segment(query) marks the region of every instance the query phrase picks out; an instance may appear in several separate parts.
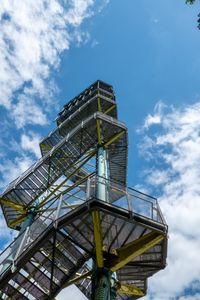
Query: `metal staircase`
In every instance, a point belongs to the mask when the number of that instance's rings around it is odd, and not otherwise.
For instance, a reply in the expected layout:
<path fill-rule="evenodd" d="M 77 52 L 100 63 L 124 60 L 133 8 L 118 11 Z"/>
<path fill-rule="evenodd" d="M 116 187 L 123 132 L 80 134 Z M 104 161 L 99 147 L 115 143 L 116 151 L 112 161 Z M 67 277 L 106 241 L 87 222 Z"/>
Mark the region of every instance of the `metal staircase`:
<path fill-rule="evenodd" d="M 164 220 L 156 199 L 138 191 L 127 187 L 126 179 L 127 175 L 127 129 L 125 125 L 118 121 L 115 97 L 112 86 L 101 81 L 97 81 L 67 104 L 57 117 L 57 128 L 41 141 L 40 145 L 42 156 L 36 163 L 23 174 L 9 185 L 1 196 L 0 201 L 8 227 L 21 231 L 19 235 L 3 252 L 0 256 L 0 299 L 54 299 L 61 290 L 74 283 L 88 298 L 97 300 L 101 291 L 95 292 L 95 285 L 99 286 L 100 282 L 107 281 L 107 292 L 113 295 L 110 299 L 138 299 L 146 294 L 147 286 L 147 278 L 166 266 L 167 244 L 167 226 Z"/>

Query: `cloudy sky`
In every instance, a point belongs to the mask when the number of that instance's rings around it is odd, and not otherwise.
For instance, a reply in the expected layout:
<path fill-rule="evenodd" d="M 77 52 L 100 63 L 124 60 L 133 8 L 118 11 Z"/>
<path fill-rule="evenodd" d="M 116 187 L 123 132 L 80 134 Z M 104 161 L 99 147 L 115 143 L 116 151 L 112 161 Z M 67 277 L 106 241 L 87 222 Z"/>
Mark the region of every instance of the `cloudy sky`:
<path fill-rule="evenodd" d="M 130 186 L 145 190 L 152 195 L 158 197 L 169 227 L 169 243 L 168 266 L 164 271 L 160 272 L 149 281 L 149 294 L 145 300 L 200 300 L 200 292 L 200 166 L 200 32 L 197 28 L 197 15 L 200 10 L 200 2 L 192 6 L 184 4 L 185 0 L 38 0 L 2 0 L 0 4 L 0 184 L 1 190 L 40 157 L 38 143 L 55 125 L 54 121 L 58 113 L 66 102 L 97 79 L 101 79 L 113 85 L 116 92 L 120 120 L 125 122 L 129 130 L 129 168 L 128 181 Z M 6 226 L 1 215 L 0 220 L 0 249 L 8 242 L 13 234 Z M 83 296 L 74 287 L 66 289 L 58 296 L 60 300 L 64 299 L 85 300 Z"/>

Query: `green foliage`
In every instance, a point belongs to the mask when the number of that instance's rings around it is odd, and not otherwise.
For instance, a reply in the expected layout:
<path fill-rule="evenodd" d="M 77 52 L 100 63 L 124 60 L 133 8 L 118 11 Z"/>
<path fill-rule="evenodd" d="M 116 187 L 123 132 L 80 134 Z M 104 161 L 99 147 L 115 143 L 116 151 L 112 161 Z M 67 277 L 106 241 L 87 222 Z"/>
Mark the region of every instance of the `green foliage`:
<path fill-rule="evenodd" d="M 195 0 L 186 0 L 186 4 L 194 4 L 195 2 Z"/>

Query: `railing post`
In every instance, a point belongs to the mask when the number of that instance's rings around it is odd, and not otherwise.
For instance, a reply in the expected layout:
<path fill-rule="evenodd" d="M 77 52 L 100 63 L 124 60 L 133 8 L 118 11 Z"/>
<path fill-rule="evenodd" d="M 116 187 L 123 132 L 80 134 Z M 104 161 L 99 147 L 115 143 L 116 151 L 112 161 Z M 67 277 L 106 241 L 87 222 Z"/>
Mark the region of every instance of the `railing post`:
<path fill-rule="evenodd" d="M 28 213 L 27 217 L 26 218 L 22 224 L 21 227 L 18 237 L 17 237 L 15 242 L 13 244 L 10 255 L 9 255 L 4 264 L 0 272 L 0 276 L 10 267 L 14 260 L 16 260 L 17 256 L 22 249 L 25 239 L 24 235 L 26 235 L 26 233 L 29 227 L 32 223 L 34 219 L 35 213 L 35 208 L 32 208 Z M 2 294 L 0 291 L 0 296 L 1 298 Z M 19 247 L 20 249 L 20 251 L 19 252 Z M 12 271 L 14 270 L 13 268 Z"/>
<path fill-rule="evenodd" d="M 61 194 L 59 199 L 58 206 L 56 212 L 56 214 L 54 222 L 54 228 L 58 229 L 57 228 L 58 224 L 58 220 L 60 213 L 61 207 L 62 209 L 63 194 Z"/>
<path fill-rule="evenodd" d="M 21 243 L 20 243 L 16 253 L 13 259 L 11 271 L 14 272 L 16 270 L 15 263 L 15 262 L 20 254 L 21 254 L 21 250 L 22 250 L 25 244 L 26 240 L 30 227 L 29 225 L 26 229 L 21 241 Z"/>
<path fill-rule="evenodd" d="M 89 200 L 91 195 L 91 178 L 89 177 L 87 178 L 86 189 L 86 200 Z"/>
<path fill-rule="evenodd" d="M 133 212 L 132 201 L 131 202 L 130 197 L 131 197 L 128 191 L 128 189 L 126 189 L 126 195 L 128 204 L 128 208 L 129 212 Z"/>

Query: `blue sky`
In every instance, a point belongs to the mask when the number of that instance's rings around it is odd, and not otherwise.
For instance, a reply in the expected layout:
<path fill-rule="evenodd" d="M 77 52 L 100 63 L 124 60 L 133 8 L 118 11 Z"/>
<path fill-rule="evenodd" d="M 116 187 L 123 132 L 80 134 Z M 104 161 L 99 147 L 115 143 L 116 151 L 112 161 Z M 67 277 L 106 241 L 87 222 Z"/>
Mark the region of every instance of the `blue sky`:
<path fill-rule="evenodd" d="M 120 120 L 125 122 L 129 130 L 129 166 L 128 179 L 129 185 L 144 190 L 160 199 L 161 206 L 169 226 L 169 250 L 168 267 L 150 280 L 148 300 L 196 300 L 200 299 L 199 281 L 200 275 L 200 263 L 199 259 L 200 237 L 198 228 L 200 221 L 200 189 L 198 184 L 200 172 L 199 164 L 200 156 L 200 90 L 199 86 L 200 54 L 200 32 L 197 28 L 197 15 L 200 10 L 200 2 L 192 6 L 184 4 L 184 0 L 96 0 L 56 0 L 46 1 L 2 0 L 0 6 L 0 88 L 0 186 L 1 190 L 40 157 L 38 142 L 56 125 L 53 121 L 62 107 L 67 101 L 96 80 L 101 79 L 113 85 L 116 93 Z M 1 249 L 14 234 L 6 227 L 1 215 L 0 224 Z M 72 288 L 63 292 L 57 299 L 64 299 L 67 295 L 77 300 L 85 299 Z"/>

